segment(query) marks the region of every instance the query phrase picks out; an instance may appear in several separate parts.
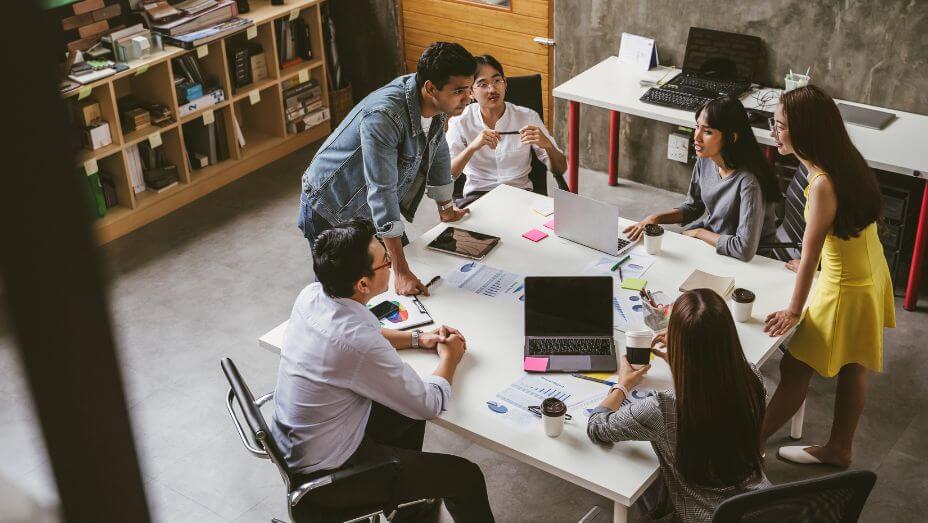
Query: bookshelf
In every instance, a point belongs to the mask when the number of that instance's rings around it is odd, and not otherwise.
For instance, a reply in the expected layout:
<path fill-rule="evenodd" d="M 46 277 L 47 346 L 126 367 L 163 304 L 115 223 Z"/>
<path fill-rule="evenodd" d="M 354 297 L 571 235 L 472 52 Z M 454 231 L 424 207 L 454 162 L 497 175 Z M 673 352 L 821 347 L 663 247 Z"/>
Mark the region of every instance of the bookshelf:
<path fill-rule="evenodd" d="M 109 123 L 112 143 L 96 150 L 79 149 L 76 155 L 77 167 L 95 159 L 99 169 L 112 177 L 117 203 L 95 222 L 98 244 L 109 242 L 161 217 L 279 158 L 327 136 L 331 130 L 329 119 L 298 133 L 288 133 L 283 90 L 297 80 L 314 79 L 322 86 L 322 107 L 329 107 L 320 7 L 323 0 L 289 0 L 283 6 L 272 6 L 268 0 L 251 0 L 251 11 L 238 16 L 254 20 L 255 29 L 232 34 L 207 45 L 205 50 L 187 50 L 170 46 L 146 59 L 130 62 L 129 69 L 62 95 L 70 106 L 80 100 L 91 99 L 99 103 L 103 119 Z M 197 57 L 200 68 L 207 74 L 216 77 L 224 95 L 223 102 L 181 116 L 174 84 L 176 72 L 172 60 L 187 54 Z M 128 150 L 148 140 L 157 141 L 156 133 L 160 135 L 161 146 L 167 159 L 177 167 L 179 184 L 161 192 L 143 191 L 136 193 L 132 187 Z M 189 162 L 188 141 L 192 140 L 192 130 L 204 117 L 223 122 L 222 131 L 216 138 L 225 142 L 229 158 L 194 170 Z M 283 68 L 279 61 L 274 20 L 301 17 L 309 29 L 312 58 Z M 238 88 L 234 87 L 228 59 L 230 45 L 248 40 L 259 43 L 265 55 L 268 77 Z M 173 110 L 173 122 L 160 126 L 153 124 L 133 132 L 123 132 L 117 100 L 129 94 L 144 101 L 163 105 Z M 241 131 L 244 147 L 235 130 L 235 122 Z"/>

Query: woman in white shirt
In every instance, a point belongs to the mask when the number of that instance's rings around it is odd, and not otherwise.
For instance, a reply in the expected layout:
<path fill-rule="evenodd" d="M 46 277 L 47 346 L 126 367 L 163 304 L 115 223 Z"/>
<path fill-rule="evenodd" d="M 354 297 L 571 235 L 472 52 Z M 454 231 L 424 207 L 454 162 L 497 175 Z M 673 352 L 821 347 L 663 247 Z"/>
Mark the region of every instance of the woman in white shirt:
<path fill-rule="evenodd" d="M 505 102 L 506 80 L 502 65 L 490 55 L 475 56 L 478 66 L 473 89 L 474 103 L 468 106 L 462 114 L 449 120 L 449 127 L 446 134 L 452 159 L 450 167 L 454 178 L 463 173 L 467 176 L 464 191 L 466 203 L 470 203 L 499 185 L 504 184 L 530 190 L 532 186 L 529 176 L 531 171 L 531 150 L 553 173 L 562 174 L 566 169 L 567 163 L 564 155 L 557 147 L 537 112 L 531 109 Z"/>

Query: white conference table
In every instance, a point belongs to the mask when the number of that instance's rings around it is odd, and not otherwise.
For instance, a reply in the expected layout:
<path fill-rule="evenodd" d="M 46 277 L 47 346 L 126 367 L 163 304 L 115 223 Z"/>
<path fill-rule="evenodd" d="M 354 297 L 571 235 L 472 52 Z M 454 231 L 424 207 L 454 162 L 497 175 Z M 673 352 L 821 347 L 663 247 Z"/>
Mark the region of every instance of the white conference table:
<path fill-rule="evenodd" d="M 609 185 L 617 185 L 618 159 L 619 116 L 622 113 L 692 128 L 695 124 L 693 112 L 645 103 L 638 99 L 649 89 L 640 85 L 641 78 L 670 80 L 680 70 L 662 66 L 646 73 L 621 62 L 613 55 L 554 88 L 553 96 L 569 102 L 568 125 L 568 151 L 569 183 L 572 191 L 577 192 L 579 165 L 579 124 L 581 103 L 611 110 L 610 125 Z M 850 124 L 846 127 L 853 142 L 871 167 L 899 174 L 925 178 L 928 174 L 928 155 L 925 150 L 928 133 L 928 116 L 924 115 L 841 100 L 836 100 L 846 104 L 894 113 L 897 118 L 881 131 Z M 928 241 L 928 182 L 924 188 L 904 304 L 905 310 L 915 310 Z M 775 144 L 769 130 L 752 128 L 759 143 L 769 146 Z M 757 102 L 749 92 L 740 98 L 746 107 L 773 111 L 775 104 L 759 107 Z"/>
<path fill-rule="evenodd" d="M 432 422 L 481 445 L 529 464 L 614 501 L 614 521 L 626 522 L 627 509 L 658 476 L 658 460 L 648 442 L 623 442 L 606 449 L 588 441 L 584 416 L 576 416 L 557 439 L 545 436 L 540 421 L 523 427 L 498 420 L 485 403 L 523 374 L 523 312 L 521 303 L 478 295 L 439 281 L 431 286 L 431 296 L 420 298 L 437 323 L 458 327 L 468 340 L 468 350 L 454 378 L 452 396 L 446 411 Z M 696 268 L 718 275 L 734 276 L 737 286 L 749 288 L 757 294 L 752 320 L 736 325 L 748 361 L 760 365 L 776 350 L 783 338 L 772 338 L 763 333 L 763 318 L 770 312 L 783 308 L 788 302 L 795 275 L 780 262 L 757 256 L 750 264 L 716 254 L 714 249 L 702 241 L 667 231 L 662 250 L 644 276 L 650 290 L 662 290 L 674 298 L 682 281 Z M 550 219 L 533 212 L 532 205 L 549 198 L 501 185 L 472 205 L 472 213 L 456 226 L 502 237 L 500 243 L 482 263 L 522 275 L 575 275 L 602 253 L 559 238 L 541 225 Z M 425 246 L 447 226 L 441 223 L 405 248 L 406 255 L 412 269 L 422 281 L 456 268 L 465 259 L 428 250 Z M 402 359 L 423 376 L 431 374 L 438 362 L 433 352 L 408 350 L 401 351 Z M 640 389 L 672 389 L 668 366 L 657 358 Z M 259 339 L 261 347 L 279 354 L 286 329 L 286 321 Z M 606 386 L 556 374 L 556 378 L 576 381 L 572 385 L 594 394 Z M 551 235 L 537 244 L 520 236 L 534 227 Z M 623 333 L 616 332 L 616 342 L 624 350 Z"/>

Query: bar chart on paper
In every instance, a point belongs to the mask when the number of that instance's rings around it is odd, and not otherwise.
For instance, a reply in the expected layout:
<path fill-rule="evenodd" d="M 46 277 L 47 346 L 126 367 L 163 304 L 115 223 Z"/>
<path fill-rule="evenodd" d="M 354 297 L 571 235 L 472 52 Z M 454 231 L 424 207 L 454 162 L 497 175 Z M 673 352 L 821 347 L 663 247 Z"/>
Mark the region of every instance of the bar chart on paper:
<path fill-rule="evenodd" d="M 476 294 L 492 298 L 505 298 L 522 301 L 524 296 L 524 280 L 522 276 L 475 262 L 466 262 L 444 276 L 447 282 L 456 287 L 470 291 Z"/>

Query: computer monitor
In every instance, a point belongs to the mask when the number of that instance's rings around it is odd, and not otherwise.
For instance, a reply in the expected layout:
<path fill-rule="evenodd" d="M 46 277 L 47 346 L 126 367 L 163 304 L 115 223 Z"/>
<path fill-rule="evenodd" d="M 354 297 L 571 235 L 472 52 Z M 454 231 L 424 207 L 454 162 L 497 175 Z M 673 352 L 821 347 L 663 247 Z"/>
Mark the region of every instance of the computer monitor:
<path fill-rule="evenodd" d="M 613 279 L 608 276 L 558 276 L 556 277 L 525 277 L 525 332 L 527 336 L 546 337 L 571 336 L 613 336 Z"/>
<path fill-rule="evenodd" d="M 759 82 L 761 60 L 764 52 L 763 43 L 759 37 L 695 27 L 691 27 L 689 31 L 683 65 L 683 71 L 697 73 L 703 76 L 719 80 Z"/>

